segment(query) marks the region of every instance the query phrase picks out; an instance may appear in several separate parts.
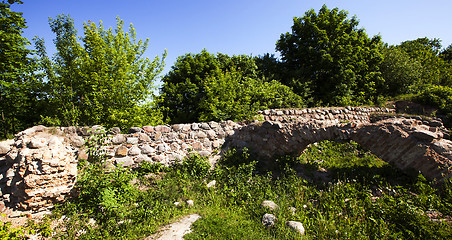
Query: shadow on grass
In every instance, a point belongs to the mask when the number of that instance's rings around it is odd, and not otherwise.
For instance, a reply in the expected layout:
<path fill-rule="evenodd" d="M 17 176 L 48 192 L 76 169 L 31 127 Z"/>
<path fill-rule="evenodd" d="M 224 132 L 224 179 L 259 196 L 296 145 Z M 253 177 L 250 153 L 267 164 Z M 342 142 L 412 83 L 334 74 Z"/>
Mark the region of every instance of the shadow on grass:
<path fill-rule="evenodd" d="M 301 164 L 301 163 L 294 167 L 294 169 L 298 177 L 302 177 L 309 182 L 318 185 L 324 185 L 330 182 L 345 181 L 356 181 L 367 185 L 370 184 L 378 184 L 382 182 L 395 186 L 407 187 L 415 183 L 417 179 L 418 174 L 415 170 L 407 171 L 402 171 L 388 164 L 384 166 L 379 167 L 357 166 L 324 168 L 314 164 Z"/>

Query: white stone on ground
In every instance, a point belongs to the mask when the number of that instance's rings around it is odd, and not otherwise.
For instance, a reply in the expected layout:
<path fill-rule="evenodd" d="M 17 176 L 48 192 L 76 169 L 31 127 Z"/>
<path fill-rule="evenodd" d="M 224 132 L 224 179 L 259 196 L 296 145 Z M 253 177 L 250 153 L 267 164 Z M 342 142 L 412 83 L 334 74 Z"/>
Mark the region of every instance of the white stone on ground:
<path fill-rule="evenodd" d="M 286 224 L 288 227 L 295 231 L 301 233 L 299 234 L 304 235 L 305 231 L 304 227 L 301 222 L 293 221 L 287 221 Z"/>
<path fill-rule="evenodd" d="M 210 188 L 215 187 L 216 183 L 216 180 L 214 180 L 210 181 L 207 185 L 207 188 Z"/>
<path fill-rule="evenodd" d="M 271 210 L 276 210 L 280 207 L 277 204 L 272 201 L 266 200 L 265 199 L 262 203 L 262 206 L 265 208 L 267 208 Z"/>

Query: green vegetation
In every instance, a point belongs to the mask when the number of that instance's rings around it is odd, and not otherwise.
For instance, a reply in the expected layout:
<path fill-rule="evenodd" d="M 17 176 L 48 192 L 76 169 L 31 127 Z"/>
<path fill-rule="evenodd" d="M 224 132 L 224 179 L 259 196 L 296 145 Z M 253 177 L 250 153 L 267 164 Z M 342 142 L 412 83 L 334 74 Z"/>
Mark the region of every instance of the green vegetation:
<path fill-rule="evenodd" d="M 0 139 L 22 130 L 31 125 L 35 124 L 38 117 L 39 111 L 37 97 L 39 97 L 39 85 L 35 75 L 33 74 L 36 70 L 36 63 L 30 56 L 31 52 L 26 46 L 30 44 L 27 39 L 21 36 L 24 28 L 26 28 L 25 21 L 21 13 L 12 11 L 9 7 L 15 3 L 21 3 L 21 1 L 11 0 L 9 1 L 0 1 L 0 98 Z"/>
<path fill-rule="evenodd" d="M 379 69 L 379 65 L 382 60 L 381 52 L 379 50 L 382 44 L 380 35 L 369 38 L 363 29 L 358 29 L 359 21 L 354 17 L 347 20 L 347 13 L 336 8 L 329 10 L 325 5 L 320 9 L 318 14 L 312 9 L 299 18 L 295 17 L 291 33 L 282 34 L 275 47 L 281 54 L 282 60 L 287 69 L 289 75 L 283 82 L 294 88 L 296 93 L 303 92 L 306 85 L 311 90 L 314 101 L 322 104 L 333 105 L 366 104 L 376 102 L 377 89 L 383 82 Z"/>
<path fill-rule="evenodd" d="M 46 93 L 46 101 L 52 106 L 43 118 L 45 124 L 66 125 L 90 125 L 101 124 L 107 127 L 118 126 L 122 128 L 128 128 L 132 126 L 161 123 L 161 116 L 151 108 L 153 82 L 163 68 L 164 52 L 162 60 L 157 56 L 153 61 L 142 57 L 148 46 L 148 41 L 137 40 L 135 30 L 131 24 L 127 33 L 123 31 L 123 21 L 117 18 L 117 26 L 115 30 L 103 28 L 102 21 L 98 26 L 93 22 L 84 23 L 84 37 L 82 38 L 83 46 L 77 40 L 77 33 L 72 19 L 65 15 L 61 15 L 54 19 L 49 19 L 50 26 L 56 37 L 54 41 L 57 51 L 52 62 L 46 54 L 43 39 L 35 39 L 37 51 L 45 79 L 43 83 Z"/>
<path fill-rule="evenodd" d="M 253 58 L 244 55 L 231 57 L 221 53 L 214 55 L 204 50 L 198 54 L 189 54 L 179 57 L 172 69 L 163 79 L 164 83 L 161 90 L 160 103 L 164 111 L 166 120 L 172 123 L 229 120 L 238 120 L 251 119 L 257 110 L 272 108 L 298 107 L 303 106 L 302 98 L 292 92 L 290 88 L 277 81 L 269 81 L 258 77 L 256 64 Z"/>
<path fill-rule="evenodd" d="M 343 143 L 324 141 L 312 145 L 298 158 L 286 157 L 276 160 L 277 167 L 271 171 L 259 167 L 259 163 L 245 151 L 230 150 L 212 171 L 206 159 L 194 154 L 169 168 L 158 164 L 154 165 L 145 162 L 136 170 L 117 168 L 106 172 L 102 158 L 92 158 L 90 163 L 81 164 L 81 174 L 77 185 L 78 196 L 55 210 L 51 219 L 62 219 L 53 238 L 61 239 L 140 239 L 155 232 L 162 226 L 190 213 L 198 213 L 203 217 L 193 224 L 193 233 L 186 235 L 186 239 L 299 239 L 298 235 L 285 226 L 286 221 L 292 220 L 301 222 L 307 231 L 304 239 L 448 239 L 452 237 L 452 204 L 451 179 L 441 184 L 427 181 L 421 174 L 405 174 L 387 164 L 353 142 Z M 270 211 L 279 219 L 273 228 L 267 229 L 261 225 L 262 216 Z M 266 210 L 261 206 L 262 200 L 271 200 L 279 205 L 279 210 Z M 207 183 L 216 179 L 216 187 L 208 188 Z M 189 199 L 194 201 L 194 206 L 190 207 L 184 203 Z M 289 207 L 295 207 L 296 211 L 292 213 Z M 177 207 L 174 202 L 181 202 Z"/>
<path fill-rule="evenodd" d="M 0 26 L 2 37 L 0 70 L 2 74 L 0 88 L 1 138 L 10 137 L 15 133 L 38 123 L 59 126 L 100 124 L 109 127 L 117 126 L 123 129 L 136 126 L 207 121 L 231 120 L 240 121 L 252 119 L 255 112 L 260 109 L 323 106 L 368 105 L 379 105 L 388 100 L 407 98 L 439 109 L 436 115 L 446 117 L 446 124 L 450 124 L 451 108 L 449 98 L 452 85 L 451 44 L 443 50 L 439 39 L 420 38 L 392 46 L 382 42 L 381 36 L 368 37 L 356 16 L 349 18 L 347 12 L 337 8 L 329 9 L 324 5 L 317 13 L 313 8 L 300 17 L 295 17 L 291 32 L 283 33 L 275 45 L 282 59 L 276 58 L 274 54 L 266 53 L 258 57 L 243 55 L 230 56 L 220 53 L 213 54 L 204 49 L 199 53 L 188 53 L 179 57 L 168 73 L 163 77 L 159 95 L 154 97 L 153 86 L 162 70 L 166 53 L 151 60 L 143 56 L 148 46 L 148 40 L 138 40 L 132 24 L 126 32 L 123 21 L 118 18 L 116 29 L 104 28 L 102 23 L 84 22 L 82 36 L 78 36 L 72 19 L 67 15 L 61 15 L 49 20 L 50 27 L 55 36 L 56 55 L 49 57 L 46 52 L 44 40 L 38 37 L 34 38 L 35 50 L 27 49 L 28 40 L 21 36 L 26 23 L 20 12 L 10 11 L 11 4 L 21 4 L 18 0 L 2 1 Z"/>
<path fill-rule="evenodd" d="M 379 104 L 386 100 L 399 99 L 409 95 L 412 100 L 438 108 L 438 114 L 452 119 L 452 78 L 451 45 L 443 50 L 439 39 L 420 38 L 392 46 L 383 43 L 380 36 L 368 37 L 356 17 L 348 18 L 346 11 L 322 7 L 319 11 L 309 10 L 301 17 L 295 17 L 291 33 L 282 34 L 275 47 L 281 54 L 281 60 L 270 54 L 254 57 L 244 55 L 232 56 L 204 51 L 196 54 L 189 53 L 179 57 L 169 73 L 164 76 L 159 97 L 152 96 L 152 87 L 162 70 L 166 53 L 152 60 L 142 57 L 148 46 L 148 41 L 137 40 L 134 28 L 124 31 L 123 23 L 118 17 L 116 29 L 105 29 L 102 24 L 84 23 L 83 36 L 79 37 L 70 16 L 61 15 L 49 20 L 51 30 L 55 33 L 56 54 L 52 57 L 47 56 L 43 39 L 35 38 L 35 50 L 27 50 L 28 40 L 21 36 L 25 21 L 20 13 L 11 11 L 9 6 L 22 1 L 14 0 L 0 2 L 0 85 L 1 139 L 38 123 L 63 126 L 100 124 L 106 127 L 116 126 L 126 129 L 135 125 L 159 124 L 232 119 L 238 121 L 251 119 L 257 109 L 272 108 Z M 284 157 L 276 160 L 275 169 L 261 169 L 259 162 L 245 151 L 230 150 L 212 171 L 205 158 L 193 155 L 171 167 L 143 163 L 138 169 L 112 168 L 92 145 L 89 160 L 79 163 L 80 171 L 74 199 L 57 208 L 52 218 L 62 220 L 53 238 L 61 239 L 137 239 L 154 233 L 163 225 L 189 213 L 198 213 L 203 217 L 194 224 L 194 231 L 186 239 L 295 239 L 300 237 L 285 226 L 285 220 L 301 221 L 307 230 L 305 239 L 452 239 L 451 215 L 452 209 L 452 181 L 448 180 L 441 184 L 427 181 L 422 175 L 402 173 L 373 156 L 354 143 L 325 142 L 311 145 L 299 159 Z M 42 224 L 31 223 L 17 230 L 5 222 L 0 225 L 0 239 L 21 239 L 24 234 L 36 231 L 48 236 L 50 221 Z M 261 225 L 261 219 L 266 210 L 261 207 L 262 200 L 274 200 L 281 208 L 274 212 L 278 220 L 274 228 L 266 229 Z M 207 188 L 206 182 L 217 180 L 215 188 Z M 195 201 L 194 207 L 188 207 L 185 203 L 188 198 Z M 288 207 L 294 207 L 298 210 L 292 215 Z"/>
<path fill-rule="evenodd" d="M 426 85 L 419 95 L 416 96 L 418 102 L 424 103 L 433 106 L 437 107 L 440 111 L 442 113 L 446 115 L 447 123 L 450 127 L 452 123 L 452 87 L 447 86 L 435 85 Z"/>
<path fill-rule="evenodd" d="M 4 240 L 15 239 L 26 239 L 27 235 L 39 234 L 44 237 L 50 237 L 52 233 L 52 230 L 50 226 L 50 221 L 46 218 L 43 223 L 39 223 L 32 221 L 28 221 L 25 226 L 17 227 L 12 227 L 10 222 L 0 222 L 0 239 Z"/>

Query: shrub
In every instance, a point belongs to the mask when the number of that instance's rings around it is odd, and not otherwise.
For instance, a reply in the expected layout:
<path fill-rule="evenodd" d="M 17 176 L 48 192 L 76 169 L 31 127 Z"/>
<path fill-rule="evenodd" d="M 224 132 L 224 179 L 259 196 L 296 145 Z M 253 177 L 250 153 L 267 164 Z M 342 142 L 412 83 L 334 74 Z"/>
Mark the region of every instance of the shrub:
<path fill-rule="evenodd" d="M 447 86 L 433 85 L 426 85 L 421 93 L 417 98 L 419 102 L 430 105 L 439 109 L 441 113 L 446 116 L 446 123 L 448 127 L 452 127 L 452 87 Z"/>
<path fill-rule="evenodd" d="M 191 153 L 180 163 L 176 163 L 172 166 L 177 174 L 178 175 L 184 178 L 187 178 L 200 179 L 204 178 L 209 174 L 210 166 L 209 162 L 207 157 L 201 157 L 199 154 L 195 153 Z"/>

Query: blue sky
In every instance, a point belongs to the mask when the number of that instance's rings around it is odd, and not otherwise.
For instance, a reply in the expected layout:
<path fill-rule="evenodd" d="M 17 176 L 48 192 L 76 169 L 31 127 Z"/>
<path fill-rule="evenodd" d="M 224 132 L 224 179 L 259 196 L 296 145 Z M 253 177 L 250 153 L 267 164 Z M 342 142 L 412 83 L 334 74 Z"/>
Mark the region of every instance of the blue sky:
<path fill-rule="evenodd" d="M 124 20 L 126 27 L 132 22 L 140 39 L 150 38 L 150 45 L 145 57 L 153 58 L 168 49 L 165 72 L 169 71 L 177 57 L 186 53 L 198 53 L 204 48 L 213 53 L 219 52 L 231 55 L 245 54 L 256 56 L 266 53 L 275 53 L 275 44 L 281 34 L 289 31 L 295 16 L 300 17 L 312 7 L 317 12 L 325 3 L 330 9 L 336 7 L 348 11 L 350 17 L 356 15 L 360 22 L 360 27 L 365 29 L 369 36 L 380 34 L 384 42 L 391 44 L 398 44 L 404 41 L 424 37 L 441 39 L 444 48 L 452 43 L 452 15 L 450 11 L 452 4 L 451 0 L 346 0 L 225 0 L 221 1 L 211 0 L 193 0 L 189 1 L 177 0 L 34 0 L 23 0 L 25 4 L 13 6 L 13 10 L 22 12 L 28 27 L 24 32 L 24 36 L 31 40 L 35 36 L 44 37 L 48 50 L 52 52 L 52 41 L 54 37 L 48 24 L 48 18 L 63 14 L 70 14 L 74 21 L 81 37 L 83 22 L 88 20 L 98 23 L 101 19 L 106 27 L 116 27 L 116 15 Z"/>

